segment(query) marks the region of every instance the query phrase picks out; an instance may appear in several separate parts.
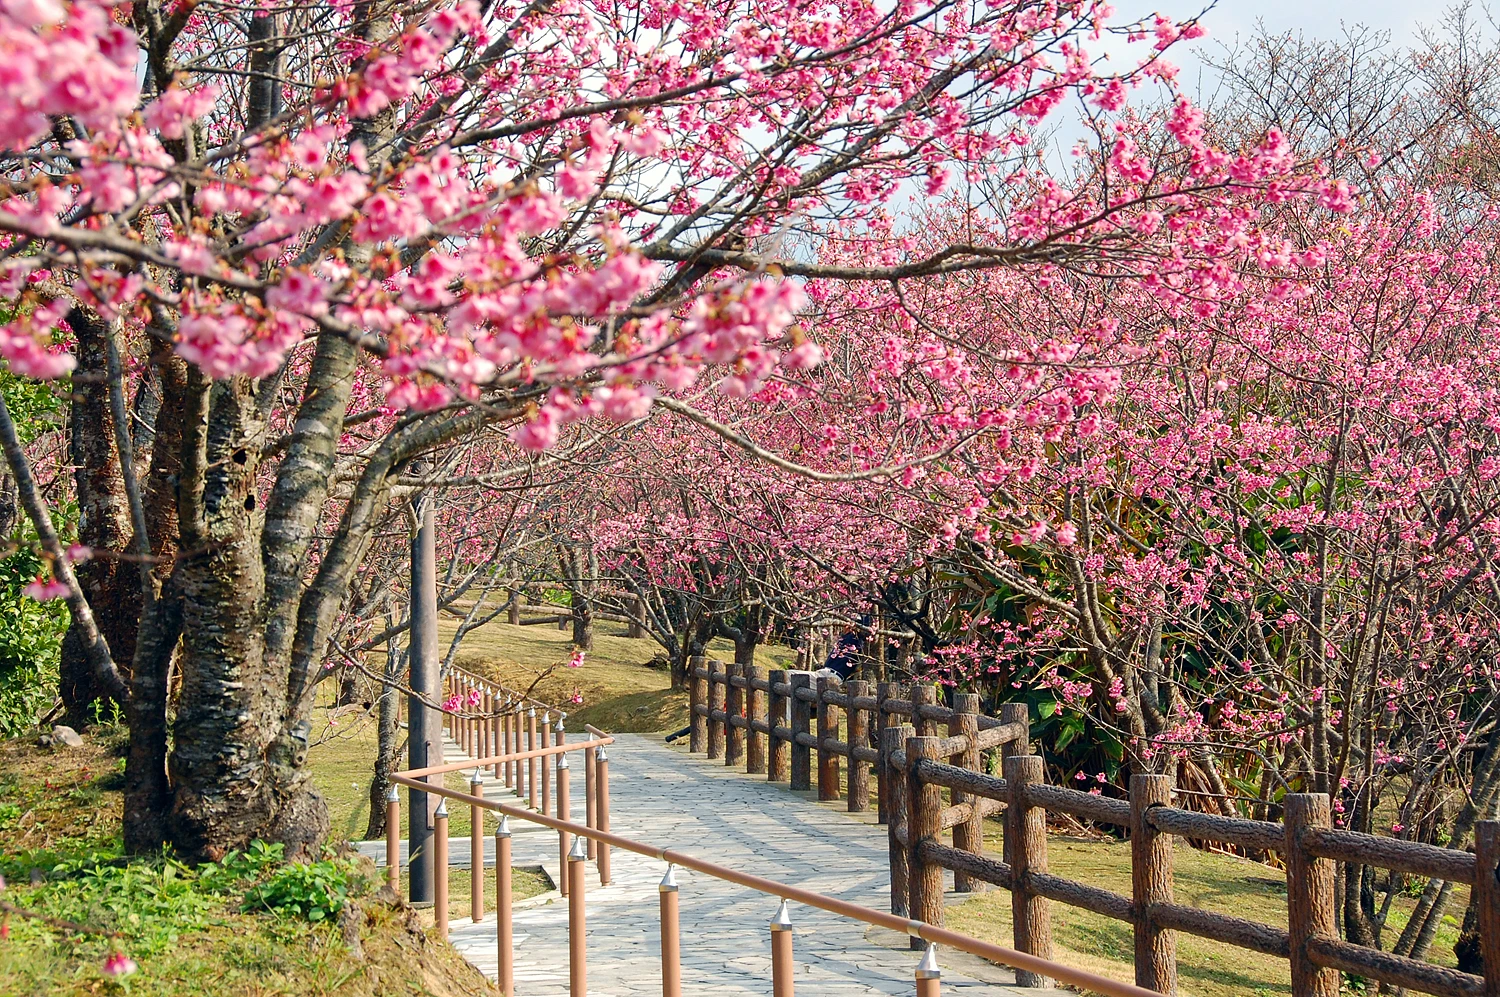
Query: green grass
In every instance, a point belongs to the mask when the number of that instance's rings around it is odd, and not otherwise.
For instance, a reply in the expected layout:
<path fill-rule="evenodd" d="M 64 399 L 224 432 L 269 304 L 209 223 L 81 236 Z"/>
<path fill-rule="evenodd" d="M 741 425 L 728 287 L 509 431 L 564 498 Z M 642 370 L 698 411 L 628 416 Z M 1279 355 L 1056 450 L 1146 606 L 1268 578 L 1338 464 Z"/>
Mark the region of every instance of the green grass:
<path fill-rule="evenodd" d="M 40 750 L 26 741 L 0 742 L 0 866 L 9 883 L 2 899 L 21 909 L 97 929 L 85 933 L 17 913 L 0 915 L 9 936 L 0 941 L 0 996 L 130 994 L 140 997 L 221 997 L 429 995 L 436 997 L 491 997 L 496 992 L 453 949 L 422 934 L 420 919 L 370 894 L 378 876 L 368 864 L 344 861 L 287 867 L 277 855 L 250 868 L 192 868 L 162 857 L 125 860 L 120 856 L 121 766 L 110 745 L 89 739 L 82 748 Z M 327 884 L 346 884 L 359 906 L 345 928 L 332 918 L 306 919 Z M 115 949 L 129 954 L 139 968 L 121 984 L 102 972 L 105 958 Z M 517 896 L 537 890 L 534 873 L 517 874 Z M 252 894 L 278 910 L 242 910 Z M 345 943 L 350 934 L 358 939 L 362 955 Z"/>
<path fill-rule="evenodd" d="M 651 639 L 625 637 L 625 625 L 600 621 L 595 624 L 595 646 L 580 669 L 560 667 L 538 683 L 533 697 L 568 712 L 568 728 L 577 731 L 586 723 L 612 733 L 670 731 L 687 724 L 687 692 L 672 690 L 666 669 L 647 666 L 662 649 Z M 459 666 L 522 691 L 529 687 L 548 667 L 566 662 L 572 654 L 571 632 L 544 625 L 520 627 L 496 620 L 466 635 L 455 660 Z M 757 648 L 756 663 L 769 669 L 794 667 L 796 653 L 787 647 L 764 645 Z M 733 659 L 733 644 L 719 638 L 709 644 L 708 656 Z M 440 639 L 445 649 L 459 622 L 445 616 L 439 623 Z M 568 702 L 575 692 L 582 696 L 582 704 L 574 707 Z"/>
<path fill-rule="evenodd" d="M 308 764 L 313 777 L 329 808 L 331 835 L 334 840 L 359 840 L 364 837 L 369 815 L 369 788 L 377 746 L 376 722 L 372 717 L 348 714 L 331 722 L 323 710 L 315 723 L 308 755 Z M 468 807 L 450 807 L 450 836 L 469 835 L 470 820 Z M 444 783 L 448 789 L 468 792 L 468 771 L 447 773 Z M 404 791 L 401 795 L 401 824 L 403 838 L 408 828 L 407 799 Z M 397 765 L 405 767 L 404 751 Z M 405 730 L 400 735 L 404 743 Z"/>

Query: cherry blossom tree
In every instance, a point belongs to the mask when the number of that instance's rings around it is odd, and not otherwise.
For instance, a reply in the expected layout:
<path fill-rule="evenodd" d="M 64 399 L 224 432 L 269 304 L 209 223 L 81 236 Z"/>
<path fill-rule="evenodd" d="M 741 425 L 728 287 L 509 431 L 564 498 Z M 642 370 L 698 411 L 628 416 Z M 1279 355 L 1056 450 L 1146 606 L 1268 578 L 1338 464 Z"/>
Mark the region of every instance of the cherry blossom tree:
<path fill-rule="evenodd" d="M 14 0 L 0 10 L 0 115 L 7 187 L 0 209 L 9 320 L 0 330 L 0 354 L 14 373 L 98 386 L 79 420 L 78 503 L 91 510 L 87 544 L 115 557 L 114 570 L 80 578 L 51 528 L 24 453 L 0 412 L 0 442 L 55 575 L 39 592 L 63 594 L 74 617 L 70 644 L 98 690 L 123 704 L 132 735 L 125 827 L 131 849 L 171 841 L 186 855 L 217 855 L 256 836 L 309 847 L 326 833 L 326 812 L 303 767 L 310 710 L 335 624 L 396 487 L 456 444 L 486 440 L 496 453 L 547 450 L 571 423 L 639 420 L 657 395 L 691 392 L 706 367 L 719 396 L 752 395 L 772 372 L 817 362 L 795 321 L 803 279 L 889 281 L 973 269 L 1128 258 L 1167 281 L 1204 280 L 1219 246 L 1130 253 L 1162 224 L 1231 240 L 1254 225 L 1238 201 L 1305 192 L 1338 202 L 1343 189 L 1296 166 L 1273 142 L 1239 157 L 1208 146 L 1191 104 L 1177 104 L 1171 154 L 1189 160 L 1187 178 L 1148 197 L 1118 198 L 1109 173 L 1138 178 L 1153 154 L 1109 133 L 1134 85 L 1172 82 L 1161 53 L 1196 22 L 1108 25 L 1106 5 L 936 2 L 694 5 L 563 0 L 447 6 L 384 2 L 273 6 Z M 897 200 L 953 182 L 986 185 L 998 223 L 918 254 L 890 228 Z M 1096 175 L 1054 181 L 1028 145 L 1036 126 L 1076 97 L 1107 144 Z M 1114 73 L 1086 51 L 1107 30 L 1129 36 L 1141 54 Z M 831 234 L 869 250 L 835 258 L 801 249 Z M 168 668 L 182 680 L 167 745 Z"/>

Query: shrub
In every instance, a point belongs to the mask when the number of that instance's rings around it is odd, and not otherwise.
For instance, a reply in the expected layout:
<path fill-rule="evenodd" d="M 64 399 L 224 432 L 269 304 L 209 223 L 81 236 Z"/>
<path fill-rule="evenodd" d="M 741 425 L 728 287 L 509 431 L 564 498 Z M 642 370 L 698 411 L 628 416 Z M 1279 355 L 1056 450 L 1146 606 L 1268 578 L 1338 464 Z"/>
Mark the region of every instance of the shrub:
<path fill-rule="evenodd" d="M 287 864 L 275 871 L 268 879 L 252 888 L 246 895 L 243 907 L 246 911 L 263 910 L 281 915 L 301 917 L 313 923 L 335 916 L 342 910 L 351 894 L 363 892 L 365 879 L 351 861 L 340 859 L 325 859 L 316 862 Z"/>

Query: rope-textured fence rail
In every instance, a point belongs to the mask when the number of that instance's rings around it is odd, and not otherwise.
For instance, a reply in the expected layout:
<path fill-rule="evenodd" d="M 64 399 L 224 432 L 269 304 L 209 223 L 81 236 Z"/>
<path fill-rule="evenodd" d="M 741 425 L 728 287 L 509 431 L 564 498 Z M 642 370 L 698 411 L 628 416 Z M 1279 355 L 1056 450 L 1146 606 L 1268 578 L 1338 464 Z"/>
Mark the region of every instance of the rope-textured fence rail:
<path fill-rule="evenodd" d="M 1329 797 L 1321 794 L 1288 794 L 1284 799 L 1285 822 L 1246 820 L 1174 808 L 1171 776 L 1134 775 L 1125 801 L 1046 784 L 1042 758 L 1031 754 L 1026 705 L 1005 705 L 1000 719 L 980 715 L 978 696 L 955 694 L 952 708 L 938 705 L 936 690 L 928 685 L 871 684 L 695 659 L 690 663 L 691 749 L 803 790 L 812 788 L 814 752 L 819 800 L 837 800 L 843 791 L 838 765 L 848 759 L 848 810 L 868 809 L 872 767 L 879 785 L 879 818 L 889 829 L 892 913 L 937 925 L 943 922 L 943 869 L 951 869 L 959 892 L 986 882 L 1011 891 L 1015 949 L 1048 960 L 1052 954 L 1049 900 L 1078 907 L 1133 925 L 1136 984 L 1155 991 L 1175 993 L 1177 931 L 1289 960 L 1294 997 L 1336 997 L 1343 972 L 1398 987 L 1446 997 L 1498 997 L 1500 989 L 1500 821 L 1479 822 L 1473 853 L 1333 828 Z M 1336 931 L 1335 864 L 1342 861 L 1471 886 L 1478 916 L 1484 973 L 1476 975 L 1341 940 Z M 1278 853 L 1286 866 L 1288 927 L 1284 928 L 1173 902 L 1172 836 Z M 1057 813 L 1129 830 L 1133 888 L 1129 896 L 1050 874 L 1047 865 L 1046 814 Z M 1003 849 L 999 858 L 984 854 L 982 820 L 1003 814 Z M 984 752 L 994 748 L 1001 755 L 999 776 L 982 770 Z M 1021 985 L 1042 985 L 1044 979 L 1018 971 Z M 841 710 L 846 712 L 847 740 L 839 740 Z"/>
<path fill-rule="evenodd" d="M 556 817 L 485 799 L 477 791 L 477 780 L 468 795 L 422 781 L 434 768 L 393 774 L 393 782 L 443 797 L 436 829 L 435 852 L 444 860 L 437 865 L 438 931 L 447 937 L 447 802 L 470 806 L 475 838 L 471 851 L 475 886 L 473 920 L 482 921 L 482 839 L 486 811 L 501 816 L 495 831 L 496 877 L 496 938 L 500 988 L 507 997 L 515 995 L 515 957 L 511 903 L 511 817 L 557 829 L 563 861 L 564 892 L 568 898 L 569 966 L 569 997 L 587 996 L 586 905 L 585 867 L 590 844 L 601 857 L 601 881 L 607 881 L 603 859 L 612 848 L 653 858 L 667 865 L 659 890 L 662 997 L 682 997 L 678 887 L 673 871 L 678 866 L 754 890 L 782 901 L 770 923 L 773 997 L 794 997 L 793 927 L 788 900 L 876 926 L 902 932 L 922 942 L 925 953 L 913 972 L 916 997 L 940 997 L 941 986 L 935 946 L 941 944 L 1035 976 L 1051 978 L 1106 997 L 1162 997 L 1161 993 L 1123 983 L 910 918 L 853 904 L 771 879 L 734 870 L 669 848 L 637 841 L 569 820 L 565 804 Z M 607 788 L 607 761 L 595 740 L 546 750 L 558 753 L 591 748 L 600 754 L 600 785 Z M 568 766 L 559 763 L 558 799 L 565 801 Z M 387 819 L 392 826 L 399 825 L 399 803 L 393 795 Z M 400 853 L 393 845 L 388 848 L 387 863 L 394 871 Z"/>

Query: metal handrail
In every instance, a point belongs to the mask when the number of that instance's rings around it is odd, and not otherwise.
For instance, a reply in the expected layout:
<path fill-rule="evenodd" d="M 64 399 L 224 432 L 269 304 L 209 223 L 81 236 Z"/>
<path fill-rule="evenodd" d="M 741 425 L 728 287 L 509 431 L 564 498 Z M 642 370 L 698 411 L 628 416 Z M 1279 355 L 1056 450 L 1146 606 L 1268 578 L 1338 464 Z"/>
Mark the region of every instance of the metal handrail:
<path fill-rule="evenodd" d="M 392 774 L 392 782 L 466 804 L 476 810 L 489 810 L 507 818 L 525 820 L 557 830 L 561 834 L 636 853 L 782 899 L 789 900 L 875 926 L 896 930 L 933 944 L 941 944 L 1002 965 L 1043 976 L 1109 997 L 1164 997 L 1160 993 L 1021 952 L 940 927 L 838 899 L 767 878 L 731 869 L 676 850 L 643 843 L 614 833 L 419 781 L 406 773 Z M 563 872 L 564 878 L 580 880 L 571 865 L 582 856 L 576 847 L 569 853 Z M 503 937 L 509 921 L 509 909 L 497 911 Z M 583 904 L 582 889 L 570 889 L 570 903 Z M 502 983 L 509 954 L 501 951 Z M 509 870 L 497 868 L 499 876 L 508 877 Z M 575 947 L 574 959 L 582 958 Z"/>
<path fill-rule="evenodd" d="M 478 758 L 467 758 L 463 761 L 403 771 L 399 774 L 412 779 L 422 776 L 434 775 L 478 767 L 482 768 L 513 761 L 520 761 L 566 753 L 592 747 L 603 747 L 614 743 L 614 737 L 607 735 L 585 741 L 571 742 L 552 746 Z"/>

